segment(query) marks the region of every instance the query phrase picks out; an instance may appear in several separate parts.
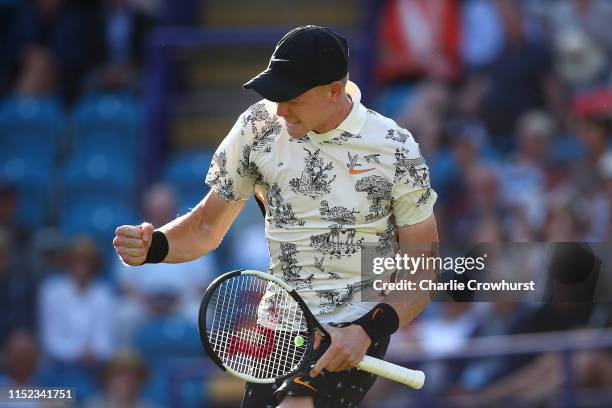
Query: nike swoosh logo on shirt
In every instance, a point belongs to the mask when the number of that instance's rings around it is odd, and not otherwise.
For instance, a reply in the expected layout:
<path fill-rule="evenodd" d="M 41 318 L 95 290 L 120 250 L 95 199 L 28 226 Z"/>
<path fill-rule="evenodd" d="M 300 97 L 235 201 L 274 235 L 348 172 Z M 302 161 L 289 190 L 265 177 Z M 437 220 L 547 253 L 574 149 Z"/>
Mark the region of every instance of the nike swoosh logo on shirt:
<path fill-rule="evenodd" d="M 349 173 L 353 175 L 354 175 L 367 172 L 374 170 L 374 168 L 364 169 L 355 169 L 354 166 L 350 166 L 348 169 Z"/>

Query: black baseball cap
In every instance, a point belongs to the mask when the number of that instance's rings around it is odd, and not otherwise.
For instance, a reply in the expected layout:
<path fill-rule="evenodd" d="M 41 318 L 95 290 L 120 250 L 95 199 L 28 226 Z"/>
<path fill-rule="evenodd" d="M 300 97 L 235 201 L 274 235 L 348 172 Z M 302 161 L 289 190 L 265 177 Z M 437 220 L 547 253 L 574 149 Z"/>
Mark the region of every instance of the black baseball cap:
<path fill-rule="evenodd" d="M 313 25 L 299 26 L 287 33 L 278 43 L 268 65 L 267 69 L 243 85 L 243 89 L 253 89 L 264 98 L 274 102 L 283 102 L 298 96 L 316 86 L 327 84 L 344 78 L 348 72 L 348 60 L 349 54 L 347 40 L 342 36 L 335 33 L 330 28 Z"/>

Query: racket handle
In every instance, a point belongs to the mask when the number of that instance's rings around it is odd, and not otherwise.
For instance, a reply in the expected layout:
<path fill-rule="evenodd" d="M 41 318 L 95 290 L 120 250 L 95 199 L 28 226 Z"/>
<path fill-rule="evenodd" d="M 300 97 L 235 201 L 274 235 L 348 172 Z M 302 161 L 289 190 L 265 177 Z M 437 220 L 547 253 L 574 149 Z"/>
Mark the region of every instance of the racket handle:
<path fill-rule="evenodd" d="M 362 361 L 357 366 L 358 369 L 407 385 L 415 389 L 420 389 L 424 385 L 425 375 L 422 371 L 411 370 L 404 367 L 365 355 Z"/>

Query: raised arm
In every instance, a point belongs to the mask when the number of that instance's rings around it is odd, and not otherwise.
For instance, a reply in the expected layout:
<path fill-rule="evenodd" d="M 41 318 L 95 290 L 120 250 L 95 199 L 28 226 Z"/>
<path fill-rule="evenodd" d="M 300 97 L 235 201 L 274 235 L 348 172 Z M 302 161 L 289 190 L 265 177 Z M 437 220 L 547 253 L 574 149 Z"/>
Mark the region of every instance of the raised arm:
<path fill-rule="evenodd" d="M 158 229 L 166 236 L 168 243 L 168 253 L 162 262 L 169 263 L 175 263 L 186 262 L 200 257 L 217 248 L 231 225 L 244 206 L 245 200 L 229 202 L 220 197 L 217 193 L 211 190 L 207 196 L 193 209 L 186 214 L 172 221 Z M 129 225 L 124 225 L 117 228 L 113 244 L 118 255 L 126 264 L 133 266 L 143 265 L 151 244 L 154 227 L 147 222 L 137 226 Z"/>

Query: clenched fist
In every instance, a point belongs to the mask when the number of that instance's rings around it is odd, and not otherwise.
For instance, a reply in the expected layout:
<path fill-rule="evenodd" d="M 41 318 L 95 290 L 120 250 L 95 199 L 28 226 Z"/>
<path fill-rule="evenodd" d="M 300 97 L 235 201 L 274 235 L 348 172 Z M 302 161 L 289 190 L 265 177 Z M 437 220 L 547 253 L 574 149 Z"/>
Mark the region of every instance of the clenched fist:
<path fill-rule="evenodd" d="M 138 226 L 125 225 L 121 226 L 116 229 L 116 235 L 113 242 L 117 255 L 128 265 L 133 266 L 138 266 L 143 264 L 146 258 L 148 250 L 151 244 L 152 236 L 154 229 L 152 225 L 148 223 L 144 223 Z"/>

